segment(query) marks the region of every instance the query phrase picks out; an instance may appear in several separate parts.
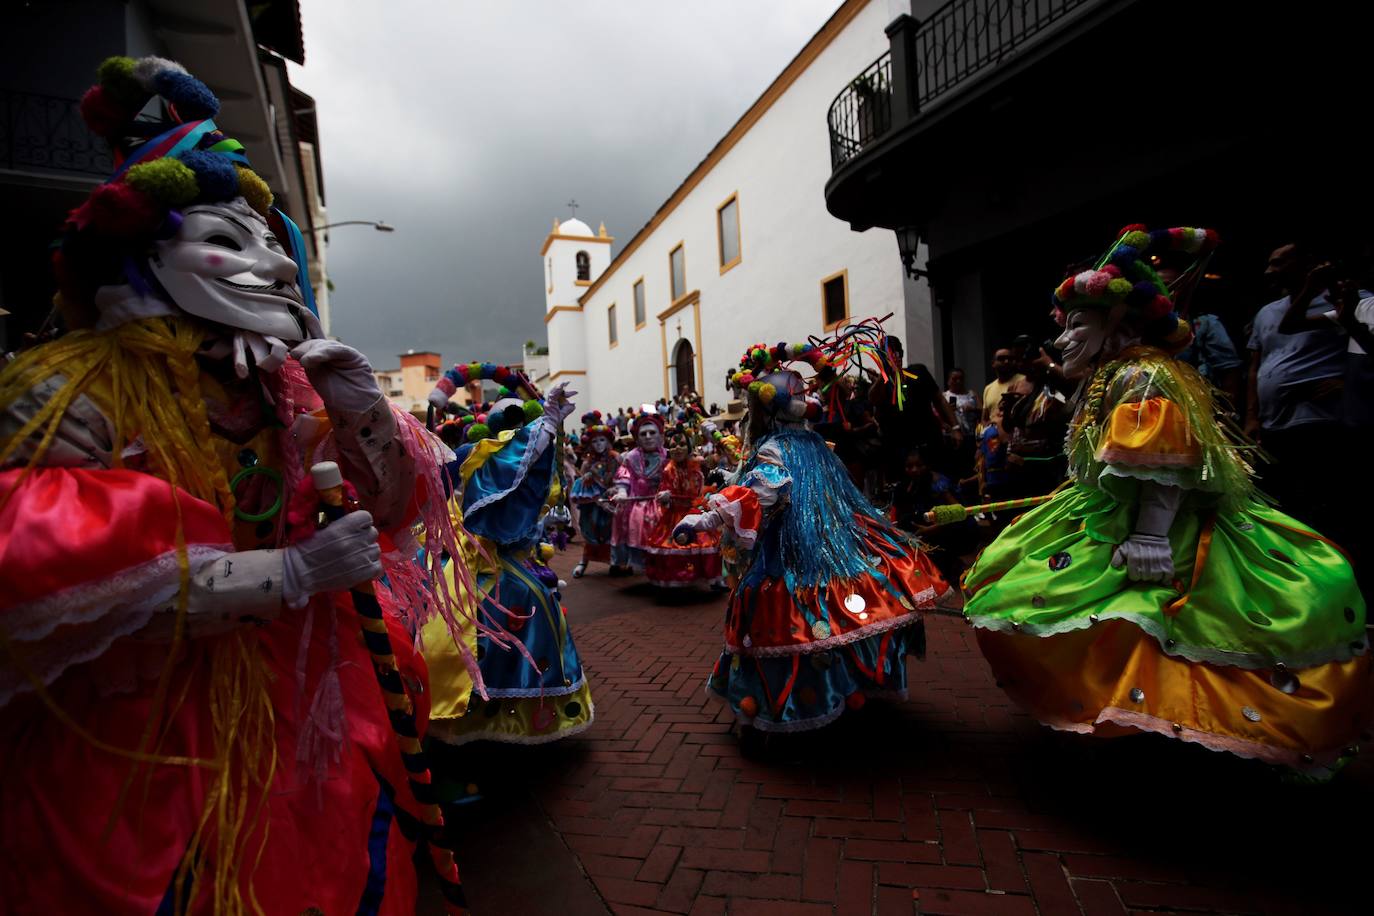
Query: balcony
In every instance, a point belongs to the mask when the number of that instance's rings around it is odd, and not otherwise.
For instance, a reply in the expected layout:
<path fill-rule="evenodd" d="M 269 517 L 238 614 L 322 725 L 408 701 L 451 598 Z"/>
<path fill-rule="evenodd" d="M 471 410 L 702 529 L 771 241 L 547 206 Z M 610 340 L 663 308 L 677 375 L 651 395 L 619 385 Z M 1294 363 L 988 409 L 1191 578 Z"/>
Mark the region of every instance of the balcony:
<path fill-rule="evenodd" d="M 74 173 L 104 180 L 114 171 L 111 152 L 86 126 L 80 114 L 78 100 L 0 89 L 0 170 L 15 172 L 49 172 Z"/>
<path fill-rule="evenodd" d="M 871 204 L 878 177 L 871 168 L 914 132 L 956 108 L 979 90 L 1003 79 L 1068 38 L 1082 33 L 1113 9 L 1129 5 L 1130 0 L 950 0 L 924 21 L 903 14 L 886 27 L 891 49 L 858 75 L 832 102 L 827 115 L 833 176 L 825 187 L 829 211 L 860 229 L 885 222 L 889 214 L 879 212 L 874 220 L 863 215 L 864 206 Z M 911 178 L 891 175 L 892 181 L 879 182 L 889 199 L 910 198 Z M 912 162 L 892 161 L 890 171 L 912 170 Z"/>

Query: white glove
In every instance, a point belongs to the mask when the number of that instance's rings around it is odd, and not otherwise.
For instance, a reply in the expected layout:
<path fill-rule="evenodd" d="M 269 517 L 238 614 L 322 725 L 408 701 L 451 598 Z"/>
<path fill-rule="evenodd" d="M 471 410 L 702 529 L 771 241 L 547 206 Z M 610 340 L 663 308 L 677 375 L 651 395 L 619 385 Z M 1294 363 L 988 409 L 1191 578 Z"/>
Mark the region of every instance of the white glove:
<path fill-rule="evenodd" d="M 702 431 L 709 436 L 717 432 L 718 428 L 711 420 L 703 420 L 700 425 Z"/>
<path fill-rule="evenodd" d="M 1140 533 L 1134 533 L 1115 549 L 1112 560 L 1112 566 L 1118 568 L 1126 565 L 1128 577 L 1134 581 L 1155 582 L 1167 584 L 1173 579 L 1174 571 L 1169 540 L 1166 536 Z"/>
<path fill-rule="evenodd" d="M 577 392 L 567 390 L 567 381 L 558 385 L 547 394 L 544 406 L 545 416 L 551 418 L 555 424 L 559 424 L 574 411 L 574 405 L 570 398 L 576 396 Z"/>
<path fill-rule="evenodd" d="M 320 395 L 327 409 L 355 412 L 362 412 L 373 406 L 382 396 L 369 362 L 360 352 L 340 342 L 326 339 L 313 339 L 302 342 L 291 350 L 291 355 L 300 362 L 311 384 Z"/>
<path fill-rule="evenodd" d="M 695 532 L 713 530 L 719 527 L 723 523 L 720 514 L 713 509 L 703 513 L 686 515 L 673 529 L 673 540 L 678 540 L 680 536 L 689 541 Z"/>
<path fill-rule="evenodd" d="M 283 596 L 290 607 L 302 607 L 314 593 L 341 590 L 381 577 L 382 571 L 378 534 L 369 511 L 355 511 L 332 523 L 309 538 L 286 548 L 283 553 Z"/>

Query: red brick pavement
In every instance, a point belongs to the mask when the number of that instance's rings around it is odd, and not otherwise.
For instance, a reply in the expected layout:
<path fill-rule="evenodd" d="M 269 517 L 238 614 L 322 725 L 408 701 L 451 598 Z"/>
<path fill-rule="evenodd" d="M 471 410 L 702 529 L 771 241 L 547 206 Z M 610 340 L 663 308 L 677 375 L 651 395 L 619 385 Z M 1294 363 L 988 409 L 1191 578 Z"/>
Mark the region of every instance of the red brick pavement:
<path fill-rule="evenodd" d="M 1189 912 L 1278 914 L 1363 911 L 1368 824 L 1374 809 L 1374 777 L 1367 757 L 1327 787 L 1285 785 L 1263 768 L 1154 736 L 1106 742 L 1048 732 L 1019 711 L 998 690 L 961 619 L 928 618 L 929 658 L 910 663 L 910 701 L 874 704 L 822 731 L 771 742 L 755 760 L 742 756 L 727 710 L 705 695 L 702 684 L 720 649 L 721 599 L 674 594 L 665 605 L 639 580 L 609 580 L 599 571 L 564 590 L 575 637 L 593 686 L 597 723 L 581 738 L 518 752 L 544 756 L 534 766 L 533 796 L 610 911 L 625 916 L 657 913 L 803 916 L 1098 914 Z M 570 554 L 555 562 L 566 575 Z M 515 871 L 540 864 L 511 862 Z"/>

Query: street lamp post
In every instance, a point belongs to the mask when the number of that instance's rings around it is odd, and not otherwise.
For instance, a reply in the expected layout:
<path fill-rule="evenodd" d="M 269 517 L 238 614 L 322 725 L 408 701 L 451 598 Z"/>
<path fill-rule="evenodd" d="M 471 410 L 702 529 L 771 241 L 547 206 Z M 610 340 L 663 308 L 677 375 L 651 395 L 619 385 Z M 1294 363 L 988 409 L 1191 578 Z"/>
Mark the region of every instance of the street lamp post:
<path fill-rule="evenodd" d="M 323 231 L 340 226 L 357 225 L 366 225 L 373 226 L 378 232 L 395 232 L 395 227 L 388 224 L 384 221 L 352 220 L 331 223 L 323 226 L 317 227 L 315 231 Z"/>

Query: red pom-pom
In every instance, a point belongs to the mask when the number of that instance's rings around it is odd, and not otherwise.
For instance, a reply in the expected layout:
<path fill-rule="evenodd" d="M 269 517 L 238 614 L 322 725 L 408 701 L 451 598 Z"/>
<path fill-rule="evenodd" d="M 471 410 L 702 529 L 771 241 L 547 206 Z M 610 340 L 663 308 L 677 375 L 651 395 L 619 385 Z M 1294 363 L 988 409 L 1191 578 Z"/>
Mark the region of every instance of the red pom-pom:
<path fill-rule="evenodd" d="M 103 137 L 111 136 L 130 120 L 131 116 L 125 107 L 121 105 L 101 85 L 94 85 L 81 98 L 79 108 L 84 121 L 93 132 Z"/>
<path fill-rule="evenodd" d="M 1144 224 L 1135 223 L 1137 224 L 1129 224 L 1121 229 L 1118 233 L 1118 239 L 1128 233 L 1137 231 L 1142 232 L 1148 232 L 1148 227 Z"/>
<path fill-rule="evenodd" d="M 846 697 L 845 702 L 847 707 L 851 710 L 859 710 L 865 705 L 866 699 L 862 692 L 856 691 Z"/>
<path fill-rule="evenodd" d="M 1147 309 L 1147 313 L 1150 318 L 1160 318 L 1168 314 L 1172 309 L 1172 304 L 1168 298 L 1162 294 L 1156 296 Z"/>
<path fill-rule="evenodd" d="M 123 182 L 112 182 L 99 186 L 77 212 L 78 225 L 86 225 L 105 235 L 127 238 L 155 233 L 165 217 L 165 211 L 153 198 Z"/>
<path fill-rule="evenodd" d="M 1216 247 L 1219 243 L 1219 237 L 1216 231 L 1212 229 L 1205 229 L 1205 241 L 1201 250 L 1210 250 Z"/>
<path fill-rule="evenodd" d="M 739 702 L 739 709 L 742 714 L 748 717 L 752 718 L 756 716 L 758 711 L 758 704 L 755 698 L 751 696 L 745 696 Z"/>

